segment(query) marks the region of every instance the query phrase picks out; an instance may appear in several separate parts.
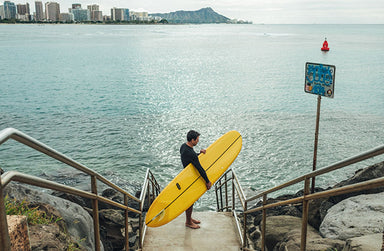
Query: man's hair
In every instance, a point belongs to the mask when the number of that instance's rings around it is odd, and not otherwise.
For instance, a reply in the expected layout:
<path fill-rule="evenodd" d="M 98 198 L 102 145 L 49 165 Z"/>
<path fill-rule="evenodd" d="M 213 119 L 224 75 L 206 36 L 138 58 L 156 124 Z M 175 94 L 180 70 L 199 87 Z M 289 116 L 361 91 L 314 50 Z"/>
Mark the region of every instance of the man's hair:
<path fill-rule="evenodd" d="M 200 134 L 201 133 L 196 132 L 198 131 L 190 130 L 187 134 L 187 140 L 188 142 L 192 140 L 192 139 L 196 140 L 198 136 L 199 138 Z"/>

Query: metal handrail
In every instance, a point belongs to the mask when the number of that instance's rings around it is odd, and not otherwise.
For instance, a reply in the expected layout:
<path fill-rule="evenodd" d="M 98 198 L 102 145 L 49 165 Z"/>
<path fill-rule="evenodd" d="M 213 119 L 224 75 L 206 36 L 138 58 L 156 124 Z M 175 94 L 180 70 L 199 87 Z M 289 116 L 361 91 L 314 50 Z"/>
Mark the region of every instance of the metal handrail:
<path fill-rule="evenodd" d="M 266 194 L 269 194 L 282 189 L 306 180 L 306 179 L 315 177 L 350 165 L 382 154 L 384 153 L 384 144 L 383 146 L 377 147 L 366 152 L 344 160 L 331 165 L 326 167 L 306 174 L 285 183 L 263 192 L 256 195 L 246 200 L 249 202 L 256 199 L 261 197 Z"/>
<path fill-rule="evenodd" d="M 262 211 L 261 242 L 262 250 L 265 250 L 266 215 L 266 210 L 272 208 L 284 205 L 299 203 L 303 204 L 302 226 L 301 235 L 301 250 L 306 250 L 307 231 L 308 219 L 309 201 L 322 198 L 359 191 L 381 187 L 384 187 L 384 177 L 370 180 L 350 185 L 310 194 L 310 180 L 316 177 L 371 158 L 384 154 L 384 145 L 382 145 L 373 149 L 336 163 L 326 167 L 306 174 L 287 182 L 260 193 L 250 198 L 246 198 L 236 175 L 233 169 L 228 170 L 218 181 L 215 186 L 217 205 L 217 211 L 229 210 L 228 205 L 219 207 L 219 204 L 223 205 L 223 203 L 218 203 L 223 201 L 222 194 L 222 186 L 227 186 L 230 181 L 232 186 L 232 210 L 235 217 L 243 249 L 248 249 L 247 238 L 247 215 L 258 211 Z M 272 193 L 304 181 L 304 195 L 291 199 L 283 200 L 275 203 L 267 204 L 267 196 Z M 243 225 L 243 230 L 240 229 L 235 209 L 235 192 L 236 192 L 242 206 L 244 220 Z M 256 200 L 262 198 L 262 205 L 248 210 L 248 204 L 252 201 Z M 227 176 L 231 172 L 233 176 L 227 180 Z M 218 191 L 220 191 L 220 196 L 219 198 Z"/>
<path fill-rule="evenodd" d="M 112 188 L 126 195 L 131 199 L 140 202 L 140 200 L 126 191 L 111 182 L 96 172 L 79 163 L 63 154 L 46 145 L 14 128 L 6 128 L 0 132 L 0 146 L 4 143 L 9 139 L 13 139 L 36 150 L 49 156 L 61 162 L 73 167 L 82 172 L 95 177 L 100 181 Z"/>
<path fill-rule="evenodd" d="M 140 196 L 140 211 L 143 212 L 144 210 L 145 198 L 147 195 L 148 201 L 148 205 L 150 205 L 153 200 L 158 196 L 161 190 L 161 189 L 150 169 L 147 169 L 142 188 Z M 140 247 L 143 247 L 145 235 L 147 229 L 147 225 L 143 224 L 144 220 L 142 214 L 140 214 L 139 227 L 139 235 Z M 154 197 L 152 201 L 151 199 L 150 188 L 152 188 L 152 195 L 154 195 Z"/>
<path fill-rule="evenodd" d="M 159 193 L 160 187 L 152 173 L 148 168 L 144 181 L 142 192 L 140 198 L 137 198 L 108 180 L 96 172 L 92 170 L 48 146 L 29 136 L 13 128 L 8 128 L 0 131 L 0 145 L 9 139 L 13 139 L 21 143 L 47 155 L 63 163 L 73 167 L 87 174 L 91 177 L 91 185 L 92 191 L 88 192 L 64 185 L 51 181 L 30 175 L 14 171 L 7 172 L 0 176 L 0 250 L 10 250 L 11 246 L 8 230 L 3 193 L 3 189 L 12 181 L 16 181 L 44 188 L 50 189 L 84 197 L 92 200 L 95 243 L 95 249 L 100 251 L 100 238 L 99 219 L 98 202 L 104 202 L 108 204 L 125 210 L 125 229 L 128 234 L 128 211 L 133 212 L 139 215 L 139 247 L 141 248 L 144 240 L 145 228 L 143 226 L 143 209 L 145 197 L 148 196 L 148 203 L 151 204 L 151 199 L 150 188 L 152 188 L 152 194 L 155 198 Z M 97 194 L 97 180 L 116 190 L 124 195 L 124 204 L 119 203 L 104 197 Z M 128 199 L 131 199 L 141 204 L 139 210 L 128 207 Z M 125 244 L 126 250 L 129 250 L 129 235 L 125 233 Z"/>

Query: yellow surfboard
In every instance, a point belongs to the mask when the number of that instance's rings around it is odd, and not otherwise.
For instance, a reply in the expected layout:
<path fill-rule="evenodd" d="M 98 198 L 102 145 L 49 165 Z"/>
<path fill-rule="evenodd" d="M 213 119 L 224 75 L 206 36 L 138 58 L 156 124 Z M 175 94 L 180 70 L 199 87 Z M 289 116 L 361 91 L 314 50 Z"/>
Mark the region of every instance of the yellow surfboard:
<path fill-rule="evenodd" d="M 207 191 L 205 181 L 193 165 L 190 164 L 182 170 L 164 189 L 154 201 L 147 212 L 145 221 L 147 226 L 152 227 L 156 227 L 161 226 L 173 220 L 187 209 Z M 199 160 L 202 166 L 205 170 L 210 181 L 213 185 L 224 173 L 236 158 L 241 150 L 242 144 L 242 138 L 239 132 L 235 131 L 230 131 L 222 136 L 206 149 L 206 154 L 199 154 Z"/>

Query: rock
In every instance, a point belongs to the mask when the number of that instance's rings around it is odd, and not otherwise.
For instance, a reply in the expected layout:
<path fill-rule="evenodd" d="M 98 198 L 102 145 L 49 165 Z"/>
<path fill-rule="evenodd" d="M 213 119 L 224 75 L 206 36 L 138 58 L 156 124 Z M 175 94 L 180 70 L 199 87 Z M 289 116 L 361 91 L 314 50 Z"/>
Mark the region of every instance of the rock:
<path fill-rule="evenodd" d="M 384 177 L 384 161 L 379 163 L 378 163 L 356 171 L 354 175 L 350 178 L 340 182 L 330 188 L 336 188 L 361 182 L 377 178 Z M 334 196 L 324 199 L 319 208 L 320 216 L 320 221 L 322 222 L 329 209 L 336 204 L 348 198 L 362 194 L 367 194 L 380 193 L 384 191 L 384 186 L 383 188 L 379 188 L 366 190 L 345 194 Z"/>
<path fill-rule="evenodd" d="M 30 243 L 28 229 L 27 218 L 26 216 L 16 215 L 7 215 L 8 230 L 11 243 L 11 246 L 12 250 L 26 250 L 26 251 L 30 250 Z"/>
<path fill-rule="evenodd" d="M 123 215 L 123 211 L 119 210 L 108 209 L 104 209 L 99 211 L 100 224 L 103 230 L 102 233 L 104 241 L 108 243 L 108 246 L 112 247 L 112 250 L 120 250 L 124 249 L 125 239 L 122 233 L 121 229 L 126 227 L 124 226 L 125 220 Z"/>
<path fill-rule="evenodd" d="M 25 200 L 32 203 L 48 204 L 57 209 L 64 220 L 67 229 L 69 234 L 73 237 L 74 241 L 79 243 L 88 250 L 94 250 L 94 237 L 93 220 L 89 214 L 80 206 L 76 204 L 66 200 L 44 193 L 16 183 L 12 182 L 5 188 L 4 194 L 8 194 L 10 198 L 15 198 L 20 201 Z M 102 250 L 103 248 L 101 244 Z"/>
<path fill-rule="evenodd" d="M 377 233 L 379 234 L 368 235 L 352 238 L 347 240 L 346 246 L 344 250 L 342 251 L 377 251 L 381 250 L 383 241 L 383 234 L 381 233 Z"/>
<path fill-rule="evenodd" d="M 383 233 L 384 227 L 384 193 L 378 193 L 380 194 L 360 195 L 346 199 L 330 208 L 320 227 L 320 231 L 323 236 L 328 238 L 345 240 L 364 235 L 379 233 Z"/>
<path fill-rule="evenodd" d="M 301 228 L 302 222 L 301 218 L 289 216 L 273 216 L 271 217 L 267 217 L 266 240 L 267 249 L 270 250 L 282 251 L 287 250 L 300 250 L 301 238 Z M 341 241 L 322 238 L 315 228 L 308 226 L 307 231 L 307 250 L 325 250 L 335 248 L 340 251 L 344 246 L 345 242 Z"/>
<path fill-rule="evenodd" d="M 56 224 L 51 224 L 47 225 L 33 225 L 29 227 L 30 231 L 29 230 L 30 235 L 31 245 L 32 250 L 40 251 L 41 250 L 87 250 L 71 240 L 71 238 L 61 231 L 59 226 Z"/>
<path fill-rule="evenodd" d="M 266 240 L 266 245 L 268 249 L 269 250 L 273 250 L 276 244 L 283 241 L 285 237 L 285 234 L 292 230 L 297 229 L 301 229 L 301 219 L 297 217 L 289 216 L 270 216 L 272 217 L 267 217 L 266 223 L 266 232 L 265 236 Z"/>
<path fill-rule="evenodd" d="M 354 175 L 350 178 L 345 180 L 338 183 L 331 188 L 336 188 L 348 185 L 350 185 L 377 178 L 384 177 L 384 161 L 379 163 L 378 163 L 356 171 Z M 336 204 L 348 198 L 362 194 L 371 194 L 384 192 L 384 187 L 380 188 L 372 189 L 345 194 L 330 197 L 328 200 L 328 203 L 323 203 L 321 211 L 325 212 L 331 207 Z"/>
<path fill-rule="evenodd" d="M 92 208 L 92 200 L 78 196 L 57 191 L 55 191 L 51 194 L 54 196 L 59 197 L 66 200 L 70 201 L 79 205 L 86 208 Z"/>
<path fill-rule="evenodd" d="M 329 238 L 322 238 L 320 234 L 312 227 L 308 227 L 307 232 L 307 237 L 306 250 L 311 251 L 337 250 L 342 250 L 345 245 L 344 241 L 328 239 Z M 301 242 L 301 229 L 295 229 L 286 233 L 284 239 L 275 246 L 273 250 L 276 251 L 283 251 L 287 250 L 291 251 L 300 250 Z"/>

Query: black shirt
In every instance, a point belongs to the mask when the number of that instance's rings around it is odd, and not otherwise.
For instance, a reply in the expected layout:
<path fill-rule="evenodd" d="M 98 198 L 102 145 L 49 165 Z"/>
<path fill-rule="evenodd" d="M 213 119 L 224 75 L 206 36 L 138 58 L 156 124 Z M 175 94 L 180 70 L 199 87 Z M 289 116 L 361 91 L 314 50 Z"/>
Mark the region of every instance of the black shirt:
<path fill-rule="evenodd" d="M 198 156 L 194 150 L 189 146 L 185 143 L 180 147 L 181 160 L 184 168 L 190 164 L 191 162 L 193 165 L 198 171 L 205 181 L 207 184 L 209 181 L 205 171 L 201 165 L 199 161 Z"/>

